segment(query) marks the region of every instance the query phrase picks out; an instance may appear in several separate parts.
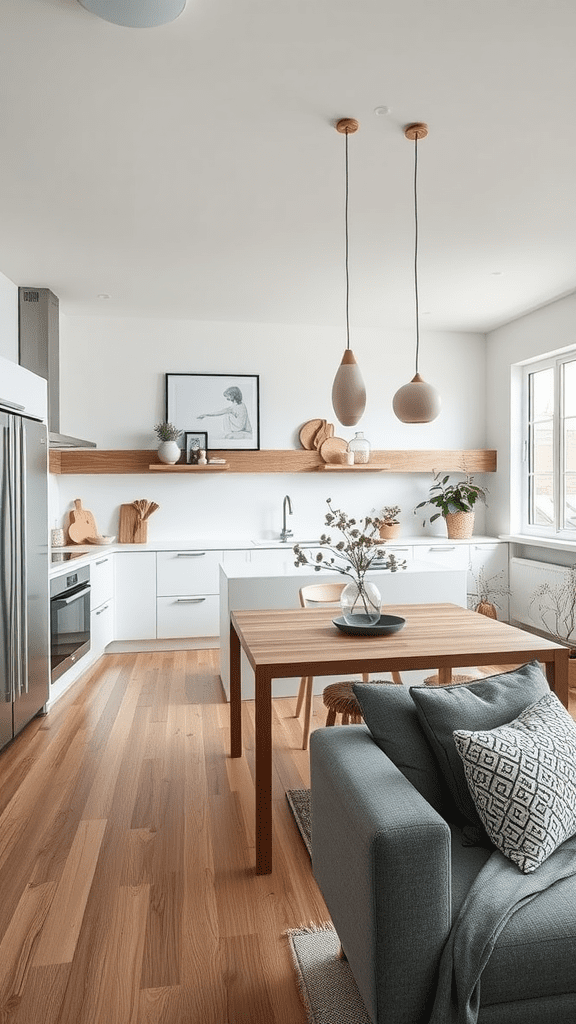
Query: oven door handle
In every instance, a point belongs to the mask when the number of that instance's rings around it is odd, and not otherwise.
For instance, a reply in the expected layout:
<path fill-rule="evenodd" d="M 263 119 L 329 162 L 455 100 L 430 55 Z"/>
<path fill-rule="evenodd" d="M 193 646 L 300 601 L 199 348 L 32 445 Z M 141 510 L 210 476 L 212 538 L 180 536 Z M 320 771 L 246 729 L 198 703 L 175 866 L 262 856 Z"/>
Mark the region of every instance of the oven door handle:
<path fill-rule="evenodd" d="M 61 607 L 69 605 L 75 601 L 87 596 L 90 592 L 90 586 L 88 585 L 76 593 L 68 597 L 58 598 L 52 598 L 52 604 L 57 607 Z"/>

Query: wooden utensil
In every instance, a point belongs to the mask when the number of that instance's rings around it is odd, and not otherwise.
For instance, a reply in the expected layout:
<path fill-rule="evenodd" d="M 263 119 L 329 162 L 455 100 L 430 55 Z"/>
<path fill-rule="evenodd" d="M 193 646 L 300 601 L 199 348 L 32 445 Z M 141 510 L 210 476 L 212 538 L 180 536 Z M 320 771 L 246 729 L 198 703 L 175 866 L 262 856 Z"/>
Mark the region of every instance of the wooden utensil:
<path fill-rule="evenodd" d="M 341 463 L 341 459 L 342 453 L 346 452 L 348 447 L 347 443 L 344 439 L 337 437 L 328 437 L 323 443 L 320 449 L 321 458 L 327 463 Z"/>
<path fill-rule="evenodd" d="M 89 537 L 95 537 L 99 535 L 95 520 L 93 514 L 89 511 L 82 508 L 82 503 L 81 499 L 75 499 L 74 503 L 75 509 L 70 511 L 69 518 L 68 534 L 69 538 L 72 542 L 81 544 L 86 542 Z"/>
<path fill-rule="evenodd" d="M 315 436 L 320 427 L 326 422 L 321 419 L 312 419 L 303 425 L 300 431 L 299 436 L 302 447 L 308 450 L 313 450 L 315 446 L 314 441 Z"/>
<path fill-rule="evenodd" d="M 317 450 L 320 451 L 323 443 L 334 435 L 334 425 L 324 420 L 322 425 L 315 435 L 314 441 L 314 445 Z"/>
<path fill-rule="evenodd" d="M 147 521 L 151 514 L 160 507 L 157 503 L 144 499 L 137 499 L 131 503 L 121 505 L 120 510 L 119 535 L 118 537 L 119 543 L 147 543 Z"/>

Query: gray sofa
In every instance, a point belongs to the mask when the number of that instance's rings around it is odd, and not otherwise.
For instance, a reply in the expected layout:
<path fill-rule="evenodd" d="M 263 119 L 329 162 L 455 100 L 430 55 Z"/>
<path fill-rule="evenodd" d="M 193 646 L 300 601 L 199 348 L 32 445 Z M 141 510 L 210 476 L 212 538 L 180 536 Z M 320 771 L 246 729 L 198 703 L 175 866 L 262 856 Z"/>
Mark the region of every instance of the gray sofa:
<path fill-rule="evenodd" d="M 316 730 L 311 736 L 312 868 L 373 1024 L 427 1024 L 432 1009 L 441 954 L 454 920 L 472 883 L 495 848 L 486 841 L 468 846 L 466 823 L 459 819 L 437 767 L 433 750 L 421 731 L 406 687 L 385 687 L 394 705 L 386 709 L 386 736 L 361 725 Z M 576 875 L 561 880 L 515 912 L 502 931 L 482 976 L 478 1024 L 572 1024 L 576 1021 Z M 359 699 L 374 686 L 355 687 Z M 506 711 L 498 710 L 502 723 L 508 720 Z"/>

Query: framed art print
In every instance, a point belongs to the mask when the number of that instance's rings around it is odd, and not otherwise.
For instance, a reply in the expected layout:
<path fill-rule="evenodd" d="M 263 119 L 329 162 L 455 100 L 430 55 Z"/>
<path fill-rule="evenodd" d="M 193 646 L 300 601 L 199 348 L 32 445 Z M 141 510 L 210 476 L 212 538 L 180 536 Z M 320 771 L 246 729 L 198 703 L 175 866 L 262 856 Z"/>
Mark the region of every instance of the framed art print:
<path fill-rule="evenodd" d="M 208 436 L 206 431 L 201 431 L 195 432 L 185 431 L 184 435 L 185 443 L 184 452 L 185 450 L 185 462 L 188 464 L 196 464 L 197 462 L 199 451 L 203 450 L 207 451 L 208 447 Z"/>
<path fill-rule="evenodd" d="M 208 439 L 206 447 L 211 450 L 259 450 L 259 376 L 243 374 L 220 374 L 166 373 L 166 422 L 174 423 L 188 435 L 206 432 Z M 188 461 L 188 447 L 185 454 Z"/>

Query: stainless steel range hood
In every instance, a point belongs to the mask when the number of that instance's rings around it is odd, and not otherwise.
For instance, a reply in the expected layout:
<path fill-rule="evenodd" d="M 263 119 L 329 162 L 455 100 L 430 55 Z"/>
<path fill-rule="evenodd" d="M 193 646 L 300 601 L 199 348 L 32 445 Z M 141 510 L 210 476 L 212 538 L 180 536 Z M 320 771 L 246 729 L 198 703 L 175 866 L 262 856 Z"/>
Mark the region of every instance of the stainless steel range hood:
<path fill-rule="evenodd" d="M 19 363 L 48 381 L 48 414 L 49 446 L 55 448 L 96 448 L 96 443 L 60 433 L 59 351 L 59 300 L 48 288 L 19 287 Z"/>

